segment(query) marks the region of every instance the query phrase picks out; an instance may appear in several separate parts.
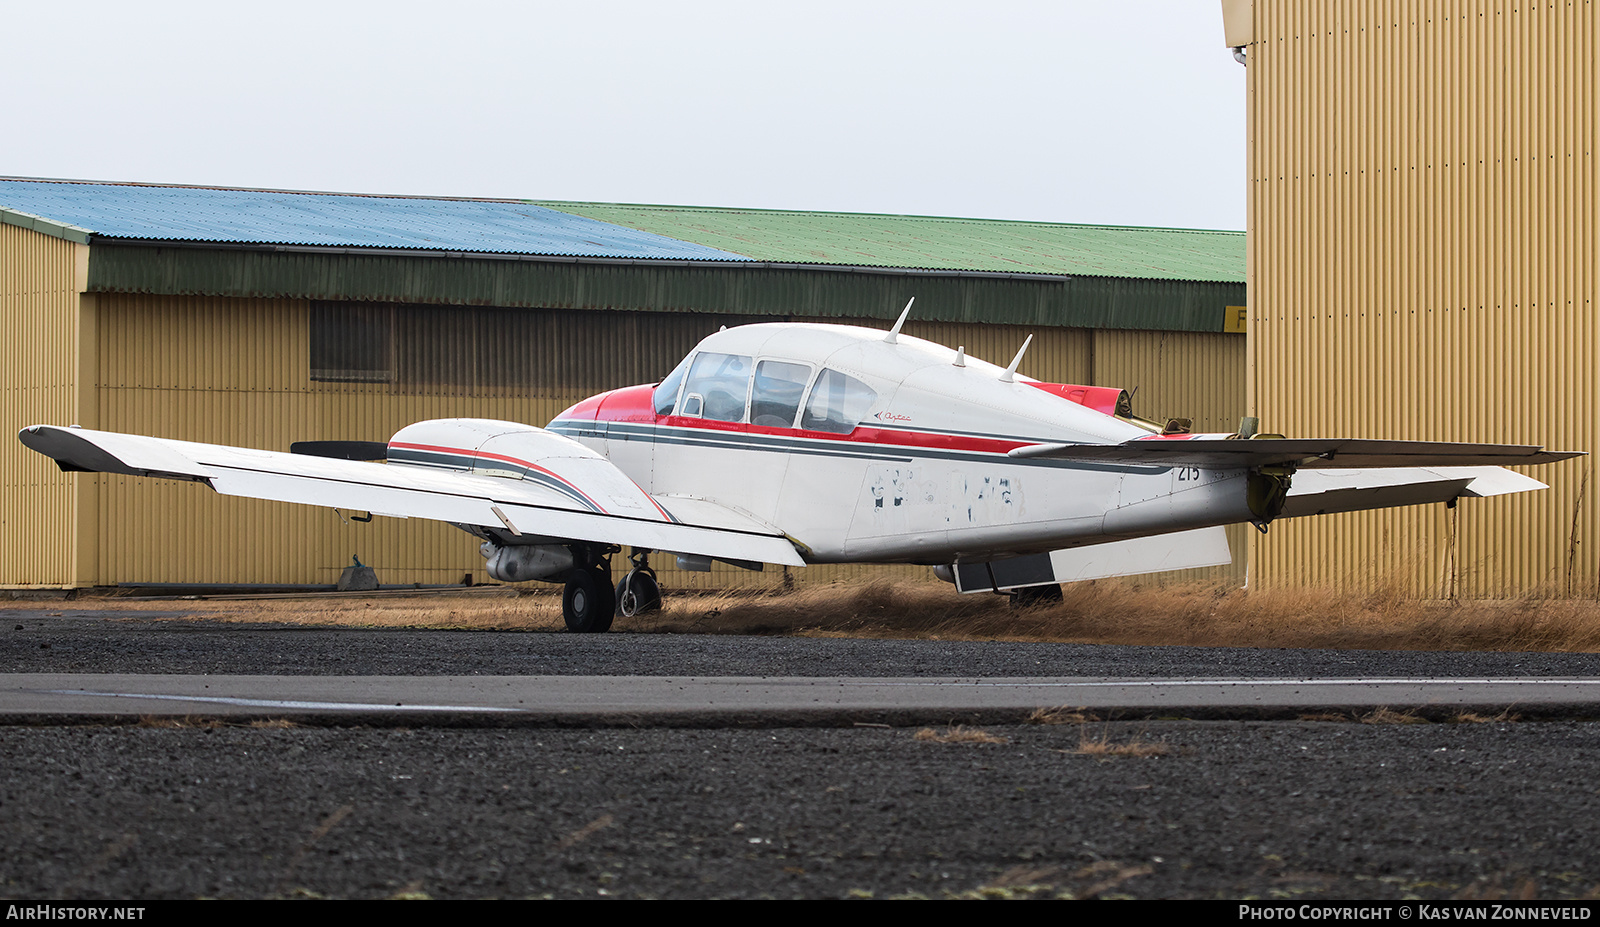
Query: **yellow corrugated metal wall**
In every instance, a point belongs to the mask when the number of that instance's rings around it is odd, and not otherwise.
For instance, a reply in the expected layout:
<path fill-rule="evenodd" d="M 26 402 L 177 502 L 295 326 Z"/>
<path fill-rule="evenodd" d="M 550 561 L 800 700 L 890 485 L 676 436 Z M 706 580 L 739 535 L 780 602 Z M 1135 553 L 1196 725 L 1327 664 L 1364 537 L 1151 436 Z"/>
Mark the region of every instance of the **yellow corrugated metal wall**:
<path fill-rule="evenodd" d="M 543 424 L 568 405 L 599 390 L 660 378 L 705 334 L 746 319 L 687 314 L 537 310 L 541 363 L 563 366 L 572 385 L 557 389 L 312 382 L 310 378 L 309 305 L 306 301 L 104 294 L 99 297 L 101 349 L 96 373 L 101 428 L 207 442 L 285 449 L 292 441 L 338 439 L 383 440 L 404 425 L 429 417 L 482 416 Z M 216 496 L 195 485 L 106 475 L 78 477 L 102 487 L 96 536 L 98 583 L 143 582 L 331 583 L 356 554 L 387 583 L 486 581 L 474 541 L 456 529 L 435 523 L 377 518 L 372 524 L 344 523 L 333 511 Z M 1135 409 L 1195 418 L 1196 426 L 1230 431 L 1242 408 L 1243 339 L 1234 335 L 1121 332 L 908 322 L 906 333 L 966 347 L 971 355 L 1006 364 L 1030 331 L 1036 335 L 1021 372 L 1043 380 L 1138 387 Z M 760 574 L 719 567 L 709 574 L 681 573 L 657 562 L 670 588 L 781 584 L 785 573 L 774 569 Z M 795 583 L 884 575 L 927 576 L 926 568 L 831 566 L 790 571 Z M 450 308 L 440 307 L 440 321 L 448 325 Z"/>
<path fill-rule="evenodd" d="M 11 586 L 64 586 L 93 581 L 85 572 L 92 567 L 75 556 L 80 515 L 88 518 L 92 510 L 80 496 L 80 484 L 48 460 L 26 449 L 13 436 L 24 426 L 44 422 L 82 423 L 84 410 L 80 403 L 80 341 L 92 352 L 92 296 L 81 300 L 87 246 L 7 224 L 0 226 L 0 407 L 5 413 L 0 426 L 0 583 Z"/>
<path fill-rule="evenodd" d="M 1441 0 L 1275 3 L 1253 3 L 1248 54 L 1250 146 L 1250 393 L 1263 430 L 1294 435 L 1534 443 L 1565 450 L 1595 451 L 1597 246 L 1597 24 L 1592 0 L 1481 2 Z M 1266 584 L 1314 583 L 1357 587 L 1395 580 L 1416 591 L 1495 597 L 1530 591 L 1594 592 L 1597 566 L 1596 497 L 1590 457 L 1532 470 L 1551 490 L 1461 504 L 1280 523 L 1253 548 L 1252 576 Z"/>

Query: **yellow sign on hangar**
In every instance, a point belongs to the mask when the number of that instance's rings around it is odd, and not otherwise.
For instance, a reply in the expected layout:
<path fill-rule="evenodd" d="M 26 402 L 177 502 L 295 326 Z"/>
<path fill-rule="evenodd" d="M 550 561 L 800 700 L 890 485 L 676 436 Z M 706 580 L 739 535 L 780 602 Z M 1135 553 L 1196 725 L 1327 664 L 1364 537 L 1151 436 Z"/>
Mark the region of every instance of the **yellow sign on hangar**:
<path fill-rule="evenodd" d="M 1223 331 L 1229 333 L 1237 333 L 1242 334 L 1246 332 L 1246 328 L 1248 316 L 1248 310 L 1246 306 L 1225 306 L 1224 327 Z"/>

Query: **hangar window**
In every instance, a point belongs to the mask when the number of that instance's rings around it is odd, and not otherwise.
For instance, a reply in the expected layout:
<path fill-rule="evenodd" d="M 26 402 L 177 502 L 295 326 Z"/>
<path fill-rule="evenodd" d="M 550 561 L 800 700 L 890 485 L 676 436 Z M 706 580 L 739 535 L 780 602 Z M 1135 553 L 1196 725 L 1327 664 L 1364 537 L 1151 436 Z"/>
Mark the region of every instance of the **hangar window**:
<path fill-rule="evenodd" d="M 876 392 L 870 386 L 855 378 L 831 369 L 824 369 L 818 376 L 812 390 L 801 424 L 801 429 L 846 434 L 854 430 L 876 399 Z"/>
<path fill-rule="evenodd" d="M 393 307 L 387 304 L 312 301 L 310 309 L 310 376 L 313 381 L 390 383 L 394 380 L 393 345 Z"/>

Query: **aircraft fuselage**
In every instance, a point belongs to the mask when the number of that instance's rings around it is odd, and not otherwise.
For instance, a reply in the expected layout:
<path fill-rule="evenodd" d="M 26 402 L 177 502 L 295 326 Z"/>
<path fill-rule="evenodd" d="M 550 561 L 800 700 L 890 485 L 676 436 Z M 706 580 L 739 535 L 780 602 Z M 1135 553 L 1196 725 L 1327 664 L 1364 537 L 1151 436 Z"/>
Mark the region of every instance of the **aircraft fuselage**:
<path fill-rule="evenodd" d="M 788 534 L 810 562 L 911 562 L 932 564 L 991 559 L 1250 520 L 1245 471 L 1012 458 L 1011 449 L 1040 443 L 1114 443 L 1151 435 L 1149 429 L 1072 400 L 1023 376 L 1005 380 L 1003 368 L 907 335 L 887 344 L 882 333 L 842 326 L 781 323 L 729 329 L 706 338 L 662 384 L 629 387 L 595 396 L 566 410 L 546 427 L 602 454 L 671 511 L 675 500 L 716 502 Z"/>

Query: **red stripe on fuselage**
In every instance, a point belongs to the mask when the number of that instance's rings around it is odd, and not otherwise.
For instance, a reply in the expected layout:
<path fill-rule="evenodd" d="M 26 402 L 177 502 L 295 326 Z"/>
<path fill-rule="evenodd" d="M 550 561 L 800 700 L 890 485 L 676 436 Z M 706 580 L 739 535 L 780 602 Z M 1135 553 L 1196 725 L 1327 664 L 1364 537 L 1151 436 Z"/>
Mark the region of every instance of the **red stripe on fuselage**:
<path fill-rule="evenodd" d="M 710 432 L 772 436 L 883 446 L 983 453 L 1002 455 L 1017 447 L 1030 446 L 1039 442 L 1010 439 L 993 439 L 959 435 L 877 428 L 861 425 L 848 434 L 800 429 L 759 426 L 677 416 L 661 416 L 654 421 L 661 427 Z M 589 421 L 564 416 L 553 421 Z M 595 419 L 601 423 L 609 420 Z"/>
<path fill-rule="evenodd" d="M 654 385 L 640 385 L 613 390 L 587 399 L 562 412 L 553 421 L 648 424 L 681 429 L 785 437 L 936 450 L 1004 454 L 1013 449 L 1038 443 L 1030 440 L 991 438 L 896 429 L 875 428 L 865 422 L 847 434 L 791 428 L 759 426 L 738 422 L 725 422 L 693 417 L 655 415 L 653 401 Z"/>

